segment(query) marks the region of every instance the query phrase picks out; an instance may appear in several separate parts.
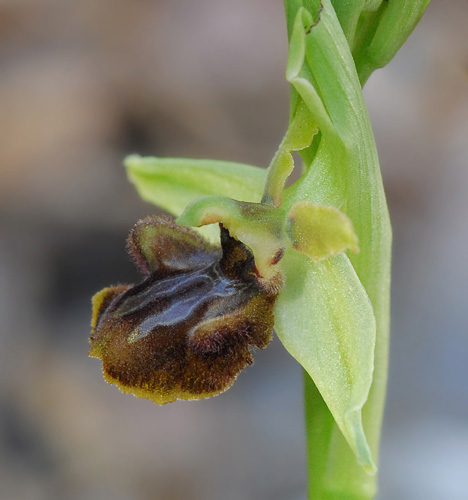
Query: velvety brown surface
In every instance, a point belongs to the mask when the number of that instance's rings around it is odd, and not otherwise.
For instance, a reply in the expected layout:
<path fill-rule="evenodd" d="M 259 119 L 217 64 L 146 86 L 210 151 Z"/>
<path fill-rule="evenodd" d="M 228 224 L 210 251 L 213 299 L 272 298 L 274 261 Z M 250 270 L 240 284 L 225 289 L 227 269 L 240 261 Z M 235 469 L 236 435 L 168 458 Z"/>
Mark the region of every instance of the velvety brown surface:
<path fill-rule="evenodd" d="M 273 324 L 273 307 L 276 294 L 266 290 L 257 279 L 252 254 L 244 245 L 231 237 L 226 229 L 221 228 L 222 252 L 206 243 L 192 230 L 177 225 L 169 217 L 148 217 L 135 225 L 128 239 L 128 247 L 139 268 L 144 274 L 144 281 L 133 286 L 123 285 L 107 288 L 96 294 L 93 300 L 93 313 L 90 356 L 102 359 L 104 375 L 107 381 L 117 384 L 121 390 L 162 404 L 179 399 L 196 399 L 218 394 L 229 388 L 241 370 L 253 362 L 250 347 L 264 348 L 271 339 Z"/>

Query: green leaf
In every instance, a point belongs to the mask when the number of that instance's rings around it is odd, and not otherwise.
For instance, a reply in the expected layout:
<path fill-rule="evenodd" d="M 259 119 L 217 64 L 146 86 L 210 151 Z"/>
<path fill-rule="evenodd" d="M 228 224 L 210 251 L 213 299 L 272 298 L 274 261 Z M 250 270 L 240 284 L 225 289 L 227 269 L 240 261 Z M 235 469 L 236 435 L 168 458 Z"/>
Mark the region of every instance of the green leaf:
<path fill-rule="evenodd" d="M 358 242 L 351 220 L 343 213 L 333 207 L 327 207 L 307 201 L 295 203 L 288 215 L 287 232 L 296 250 L 307 255 L 316 262 L 328 257 L 342 252 L 349 248 L 353 252 L 359 251 Z"/>
<path fill-rule="evenodd" d="M 343 254 L 316 264 L 304 255 L 288 250 L 285 255 L 282 266 L 285 273 L 286 283 L 278 298 L 275 310 L 275 328 L 286 349 L 304 367 L 315 383 L 341 431 L 360 463 L 369 471 L 375 471 L 375 467 L 362 425 L 361 410 L 367 399 L 372 380 L 374 351 L 376 330 L 373 310 L 366 293 L 347 257 Z"/>

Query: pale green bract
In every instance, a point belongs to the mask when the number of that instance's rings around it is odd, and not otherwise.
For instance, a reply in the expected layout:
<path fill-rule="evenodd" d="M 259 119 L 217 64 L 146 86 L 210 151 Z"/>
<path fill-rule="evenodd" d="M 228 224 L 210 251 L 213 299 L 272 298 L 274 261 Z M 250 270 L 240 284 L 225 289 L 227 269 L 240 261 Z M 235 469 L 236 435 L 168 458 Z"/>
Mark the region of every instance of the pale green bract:
<path fill-rule="evenodd" d="M 372 456 L 362 428 L 361 410 L 367 398 L 372 378 L 375 341 L 375 323 L 371 304 L 349 260 L 344 254 L 315 264 L 306 256 L 290 250 L 284 257 L 286 284 L 279 296 L 275 312 L 275 328 L 286 349 L 305 369 L 315 383 L 339 427 L 360 463 L 370 471 L 375 470 Z"/>

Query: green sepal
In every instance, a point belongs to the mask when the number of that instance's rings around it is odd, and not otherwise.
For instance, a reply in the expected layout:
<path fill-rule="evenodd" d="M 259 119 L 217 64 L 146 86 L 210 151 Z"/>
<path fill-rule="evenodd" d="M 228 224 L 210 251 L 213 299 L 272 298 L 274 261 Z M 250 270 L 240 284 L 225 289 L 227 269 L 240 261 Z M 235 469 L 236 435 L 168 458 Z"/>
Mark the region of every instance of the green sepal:
<path fill-rule="evenodd" d="M 375 472 L 375 466 L 362 425 L 361 410 L 366 401 L 372 381 L 376 329 L 373 310 L 366 293 L 347 257 L 340 255 L 316 264 L 306 256 L 288 249 L 283 259 L 282 268 L 286 280 L 275 307 L 275 329 L 283 344 L 290 353 L 304 368 L 314 381 L 343 435 L 356 456 L 358 462 L 369 472 Z"/>
<path fill-rule="evenodd" d="M 295 203 L 289 212 L 286 230 L 292 242 L 294 249 L 309 256 L 316 262 L 349 249 L 354 252 L 359 251 L 358 240 L 351 221 L 344 213 L 333 207 L 327 207 L 307 201 Z"/>
<path fill-rule="evenodd" d="M 180 215 L 188 203 L 201 196 L 212 195 L 227 195 L 241 201 L 259 202 L 266 176 L 266 169 L 240 163 L 210 160 L 175 158 L 141 157 L 137 155 L 130 155 L 124 161 L 129 179 L 135 186 L 138 192 L 143 199 L 160 207 L 176 216 Z"/>
<path fill-rule="evenodd" d="M 266 176 L 266 170 L 261 168 L 239 163 L 222 161 L 176 158 L 143 157 L 136 155 L 130 155 L 124 161 L 129 180 L 134 184 L 141 198 L 165 210 L 175 216 L 179 216 L 188 204 L 201 196 L 212 195 L 229 195 L 238 200 L 255 202 L 260 200 Z M 213 242 L 219 241 L 219 230 L 215 227 L 203 228 L 199 231 L 205 238 Z"/>

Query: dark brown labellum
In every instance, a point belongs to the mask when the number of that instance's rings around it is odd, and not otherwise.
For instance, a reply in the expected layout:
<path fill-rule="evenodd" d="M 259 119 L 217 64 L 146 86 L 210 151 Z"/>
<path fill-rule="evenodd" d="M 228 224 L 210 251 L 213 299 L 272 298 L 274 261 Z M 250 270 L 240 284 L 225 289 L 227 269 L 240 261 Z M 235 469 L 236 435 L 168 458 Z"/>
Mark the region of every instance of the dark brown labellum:
<path fill-rule="evenodd" d="M 149 217 L 136 224 L 129 237 L 128 244 L 130 253 L 144 276 L 143 282 L 135 285 L 121 285 L 107 288 L 94 295 L 90 356 L 102 359 L 104 375 L 108 382 L 117 384 L 121 390 L 162 404 L 179 399 L 198 399 L 218 394 L 229 388 L 241 370 L 253 362 L 251 347 L 265 348 L 271 339 L 273 326 L 273 309 L 278 287 L 266 286 L 258 281 L 252 254 L 245 245 L 231 237 L 226 229 L 221 227 L 221 249 L 211 246 L 190 229 L 179 226 L 168 217 Z"/>

